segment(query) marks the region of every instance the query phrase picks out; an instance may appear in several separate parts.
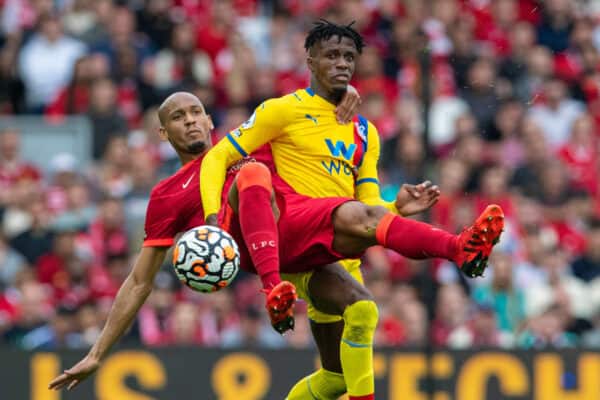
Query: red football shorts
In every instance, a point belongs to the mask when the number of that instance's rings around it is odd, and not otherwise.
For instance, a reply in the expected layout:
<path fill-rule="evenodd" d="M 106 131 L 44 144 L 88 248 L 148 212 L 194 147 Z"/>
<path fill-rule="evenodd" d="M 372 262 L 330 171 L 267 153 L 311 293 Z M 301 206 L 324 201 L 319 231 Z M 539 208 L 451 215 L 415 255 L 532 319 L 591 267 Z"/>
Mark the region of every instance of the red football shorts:
<path fill-rule="evenodd" d="M 280 214 L 278 223 L 279 237 L 280 271 L 284 273 L 293 273 L 310 271 L 317 267 L 332 263 L 347 258 L 336 252 L 333 248 L 334 231 L 333 220 L 333 214 L 339 206 L 349 201 L 355 201 L 355 199 L 342 197 L 314 198 L 298 194 L 276 173 L 274 167 L 270 164 L 266 164 L 271 166 L 272 182 Z M 237 168 L 227 175 L 222 196 L 222 205 L 218 218 L 220 226 L 229 232 L 237 243 L 239 248 L 242 268 L 251 272 L 256 272 L 243 239 L 238 217 L 228 203 L 228 194 L 233 182 Z"/>
<path fill-rule="evenodd" d="M 348 201 L 354 201 L 350 198 L 312 198 L 296 194 L 277 196 L 277 201 L 280 212 L 280 217 L 278 222 L 279 236 L 280 269 L 281 273 L 293 273 L 309 271 L 316 267 L 328 264 L 346 258 L 333 249 L 334 230 L 333 223 L 333 214 L 338 207 Z M 238 216 L 227 203 L 219 214 L 219 224 L 229 232 L 237 243 L 240 251 L 241 263 L 242 268 L 251 272 L 255 272 L 241 232 Z"/>
<path fill-rule="evenodd" d="M 315 198 L 294 194 L 295 195 L 278 196 L 278 204 L 281 214 L 278 224 L 281 269 L 282 273 L 304 272 L 346 258 L 333 249 L 334 232 L 333 215 L 336 209 L 343 204 L 354 199 L 348 198 Z"/>

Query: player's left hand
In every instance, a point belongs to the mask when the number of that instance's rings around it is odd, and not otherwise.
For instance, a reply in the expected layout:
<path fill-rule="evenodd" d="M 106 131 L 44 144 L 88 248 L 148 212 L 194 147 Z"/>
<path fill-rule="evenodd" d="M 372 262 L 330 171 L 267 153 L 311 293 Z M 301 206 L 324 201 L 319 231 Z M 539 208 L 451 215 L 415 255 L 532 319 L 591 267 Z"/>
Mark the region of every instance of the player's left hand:
<path fill-rule="evenodd" d="M 408 216 L 416 214 L 426 210 L 433 206 L 439 199 L 441 193 L 438 186 L 429 181 L 425 181 L 417 185 L 403 184 L 398 192 L 395 204 L 400 214 L 404 216 Z"/>
<path fill-rule="evenodd" d="M 335 110 L 336 118 L 339 124 L 346 124 L 351 121 L 353 117 L 357 112 L 359 106 L 362 102 L 361 98 L 358 92 L 352 85 L 348 85 L 346 92 L 342 98 L 341 102 L 338 105 Z"/>

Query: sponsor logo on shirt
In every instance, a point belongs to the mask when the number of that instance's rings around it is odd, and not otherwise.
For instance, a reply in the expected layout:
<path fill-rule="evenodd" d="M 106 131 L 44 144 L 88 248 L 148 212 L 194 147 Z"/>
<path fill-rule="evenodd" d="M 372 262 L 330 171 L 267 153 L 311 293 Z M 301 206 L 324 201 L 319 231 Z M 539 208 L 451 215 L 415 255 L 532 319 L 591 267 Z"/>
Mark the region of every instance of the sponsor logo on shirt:
<path fill-rule="evenodd" d="M 331 139 L 325 139 L 325 142 L 332 157 L 337 158 L 341 156 L 344 160 L 337 159 L 326 161 L 321 161 L 321 164 L 330 175 L 338 175 L 343 174 L 349 176 L 355 175 L 352 164 L 352 158 L 356 149 L 356 144 L 352 143 L 349 145 L 342 141 L 336 141 L 334 145 Z"/>

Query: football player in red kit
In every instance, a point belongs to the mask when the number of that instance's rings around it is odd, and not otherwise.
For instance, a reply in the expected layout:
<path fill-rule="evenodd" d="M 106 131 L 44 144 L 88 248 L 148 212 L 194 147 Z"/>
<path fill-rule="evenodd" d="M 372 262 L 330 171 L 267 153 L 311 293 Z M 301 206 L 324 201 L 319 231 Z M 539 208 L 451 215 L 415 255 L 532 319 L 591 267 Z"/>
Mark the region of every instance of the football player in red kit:
<path fill-rule="evenodd" d="M 191 93 L 175 93 L 165 100 L 159 109 L 159 118 L 161 122 L 160 135 L 163 140 L 169 141 L 177 153 L 183 166 L 173 175 L 157 184 L 151 193 L 145 221 L 145 237 L 141 251 L 130 273 L 119 290 L 101 335 L 85 357 L 78 363 L 53 380 L 49 385 L 50 389 L 59 390 L 63 388 L 71 389 L 96 371 L 100 364 L 111 348 L 130 325 L 153 288 L 154 278 L 164 261 L 167 251 L 172 245 L 177 234 L 205 223 L 200 196 L 199 181 L 200 166 L 204 156 L 211 146 L 210 132 L 213 128 L 211 118 L 207 115 L 201 102 Z M 339 109 L 337 115 L 342 119 L 348 119 L 355 109 L 359 98 L 354 91 Z M 242 261 L 248 269 L 247 252 L 243 252 Z M 226 185 L 231 186 L 233 174 Z M 236 240 L 244 247 L 241 239 L 237 236 Z M 269 160 L 258 158 L 262 161 Z"/>

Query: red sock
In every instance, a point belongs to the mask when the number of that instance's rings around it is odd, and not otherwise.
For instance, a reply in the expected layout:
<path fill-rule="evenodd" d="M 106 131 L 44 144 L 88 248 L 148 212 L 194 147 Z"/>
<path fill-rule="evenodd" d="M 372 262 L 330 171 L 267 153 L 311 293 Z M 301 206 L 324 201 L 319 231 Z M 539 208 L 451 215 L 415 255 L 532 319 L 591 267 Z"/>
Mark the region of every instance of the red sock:
<path fill-rule="evenodd" d="M 355 396 L 351 396 L 349 395 L 348 399 L 351 400 L 373 400 L 375 399 L 374 394 L 367 394 L 369 395 Z"/>
<path fill-rule="evenodd" d="M 458 252 L 458 237 L 449 233 L 427 224 L 398 216 L 388 212 L 381 220 L 376 229 L 376 236 L 378 243 L 385 247 L 393 250 L 406 257 L 414 259 L 435 258 L 444 258 L 452 261 Z"/>
<path fill-rule="evenodd" d="M 269 172 L 263 164 L 251 163 L 243 166 L 238 175 L 237 185 L 239 196 L 239 220 L 242 233 L 254 265 L 265 289 L 270 289 L 282 281 L 279 274 L 278 233 L 277 226 L 271 205 L 271 181 Z"/>

